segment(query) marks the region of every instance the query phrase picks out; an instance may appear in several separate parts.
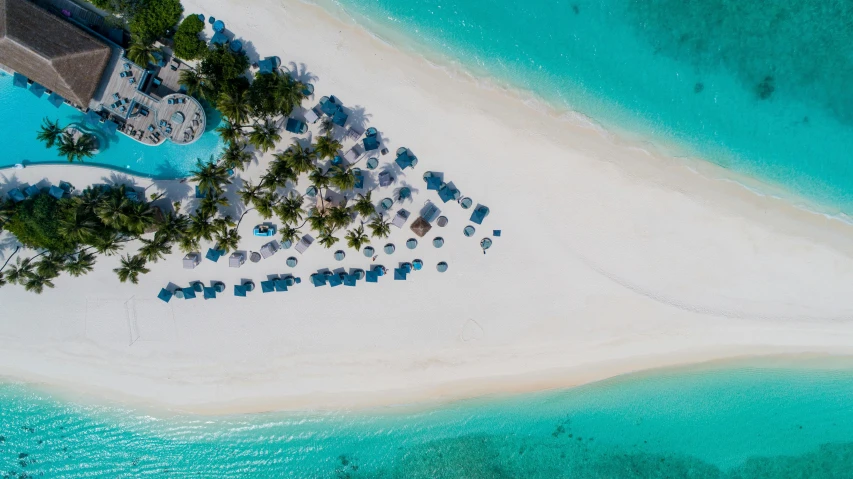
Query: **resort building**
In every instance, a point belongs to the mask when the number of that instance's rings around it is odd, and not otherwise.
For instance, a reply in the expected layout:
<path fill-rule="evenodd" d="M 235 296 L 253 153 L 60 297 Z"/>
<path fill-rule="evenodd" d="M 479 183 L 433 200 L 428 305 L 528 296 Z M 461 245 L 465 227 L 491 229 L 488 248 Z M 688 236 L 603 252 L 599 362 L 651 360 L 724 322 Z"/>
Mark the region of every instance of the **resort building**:
<path fill-rule="evenodd" d="M 30 0 L 0 0 L 0 68 L 14 74 L 15 85 L 31 89 L 38 95 L 47 91 L 52 102 L 64 102 L 86 113 L 86 119 L 92 128 L 102 128 L 108 135 L 118 131 L 145 144 L 158 145 L 167 139 L 180 144 L 191 143 L 201 136 L 207 126 L 203 106 L 195 99 L 183 93 L 179 84 L 180 72 L 189 68 L 177 59 L 167 60 L 162 54 L 157 65 L 144 68 L 129 61 L 121 47 L 74 21 L 73 12 L 46 0 L 38 0 L 39 5 Z"/>

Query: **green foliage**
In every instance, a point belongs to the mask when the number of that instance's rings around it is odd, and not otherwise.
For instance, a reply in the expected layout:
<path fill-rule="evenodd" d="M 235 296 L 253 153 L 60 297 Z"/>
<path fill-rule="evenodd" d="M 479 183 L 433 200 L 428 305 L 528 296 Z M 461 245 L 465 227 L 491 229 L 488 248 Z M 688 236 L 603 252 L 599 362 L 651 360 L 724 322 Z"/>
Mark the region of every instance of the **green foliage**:
<path fill-rule="evenodd" d="M 189 15 L 182 21 L 177 30 L 174 37 L 175 55 L 180 58 L 186 60 L 193 60 L 203 57 L 207 50 L 207 46 L 205 42 L 199 38 L 199 34 L 203 31 L 205 26 L 203 21 L 199 19 L 197 15 Z"/>
<path fill-rule="evenodd" d="M 246 91 L 249 87 L 249 81 L 243 76 L 250 64 L 245 54 L 233 52 L 224 45 L 217 45 L 212 49 L 207 51 L 199 66 L 197 73 L 206 89 L 205 97 L 217 104 L 221 93 L 233 94 L 238 91 Z"/>
<path fill-rule="evenodd" d="M 277 72 L 271 73 L 257 73 L 249 89 L 249 102 L 258 116 L 287 116 L 300 104 L 305 97 L 303 93 L 304 87 L 302 83 L 293 80 L 291 76 Z"/>
<path fill-rule="evenodd" d="M 59 125 L 58 121 L 52 121 L 47 117 L 43 118 L 43 123 L 37 135 L 37 140 L 44 142 L 47 148 L 51 148 L 56 144 L 61 141 L 63 133 L 66 129 Z"/>
<path fill-rule="evenodd" d="M 73 251 L 78 243 L 59 234 L 57 218 L 63 216 L 70 200 L 59 200 L 46 194 L 40 194 L 17 204 L 15 213 L 4 226 L 6 230 L 13 234 L 20 242 L 28 247 L 66 253 Z"/>
<path fill-rule="evenodd" d="M 165 36 L 168 30 L 177 24 L 183 12 L 183 8 L 178 0 L 145 0 L 130 21 L 130 29 L 131 33 L 145 43 L 149 44 Z"/>

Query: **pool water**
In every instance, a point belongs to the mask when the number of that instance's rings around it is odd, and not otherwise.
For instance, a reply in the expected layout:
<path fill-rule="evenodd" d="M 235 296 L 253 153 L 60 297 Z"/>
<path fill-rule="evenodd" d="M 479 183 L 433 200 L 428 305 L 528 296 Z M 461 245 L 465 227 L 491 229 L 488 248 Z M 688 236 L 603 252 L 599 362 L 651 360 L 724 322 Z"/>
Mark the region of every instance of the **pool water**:
<path fill-rule="evenodd" d="M 205 159 L 218 156 L 225 146 L 214 130 L 222 122 L 219 113 L 211 108 L 206 108 L 207 120 L 207 131 L 195 142 L 188 145 L 178 145 L 168 141 L 158 146 L 144 145 L 119 133 L 107 136 L 100 128 L 94 131 L 99 140 L 100 153 L 83 162 L 88 165 L 99 166 L 157 179 L 170 179 L 188 177 L 198 158 Z M 67 163 L 66 159 L 58 154 L 57 148 L 48 149 L 36 137 L 45 117 L 59 122 L 61 126 L 76 125 L 85 125 L 84 114 L 67 104 L 56 108 L 47 101 L 47 94 L 39 98 L 29 91 L 13 86 L 11 75 L 0 71 L 0 129 L 7 139 L 11 132 L 16 132 L 15 141 L 5 141 L 3 154 L 0 158 L 0 169 L 18 164 Z"/>

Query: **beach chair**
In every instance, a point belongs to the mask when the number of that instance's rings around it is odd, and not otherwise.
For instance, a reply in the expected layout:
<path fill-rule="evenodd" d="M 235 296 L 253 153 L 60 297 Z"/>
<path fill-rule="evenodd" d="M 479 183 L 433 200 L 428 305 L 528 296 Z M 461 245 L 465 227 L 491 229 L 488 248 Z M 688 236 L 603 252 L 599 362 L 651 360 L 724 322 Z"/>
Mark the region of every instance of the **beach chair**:
<path fill-rule="evenodd" d="M 439 216 L 440 212 L 439 208 L 431 202 L 427 200 L 419 215 L 427 222 L 432 223 Z"/>
<path fill-rule="evenodd" d="M 396 214 L 391 224 L 397 227 L 400 228 L 405 224 L 411 214 L 405 209 L 400 209 Z"/>
<path fill-rule="evenodd" d="M 384 187 L 390 185 L 393 181 L 394 179 L 388 171 L 384 171 L 379 174 L 378 179 L 380 187 Z"/>
<path fill-rule="evenodd" d="M 260 251 L 262 258 L 266 259 L 270 257 L 276 253 L 280 248 L 280 244 L 276 241 L 272 241 L 267 243 L 261 247 Z"/>
<path fill-rule="evenodd" d="M 10 199 L 15 203 L 23 201 L 27 198 L 26 197 L 22 191 L 18 188 L 14 188 L 7 193 L 7 194 Z"/>
<path fill-rule="evenodd" d="M 360 146 L 357 144 L 352 147 L 345 153 L 343 158 L 348 164 L 352 164 L 356 162 L 361 156 L 364 152 Z"/>
<path fill-rule="evenodd" d="M 229 267 L 234 268 L 240 268 L 245 262 L 245 254 L 241 252 L 233 252 L 229 258 Z"/>
<path fill-rule="evenodd" d="M 470 221 L 477 224 L 482 224 L 482 222 L 489 213 L 489 208 L 485 206 L 479 205 L 474 211 L 470 217 Z"/>
<path fill-rule="evenodd" d="M 310 247 L 314 240 L 307 235 L 304 235 L 296 245 L 295 250 L 301 254 L 302 254 Z"/>
<path fill-rule="evenodd" d="M 303 134 L 307 132 L 308 128 L 306 124 L 298 120 L 292 118 L 288 118 L 287 122 L 285 127 L 286 131 L 296 134 Z"/>

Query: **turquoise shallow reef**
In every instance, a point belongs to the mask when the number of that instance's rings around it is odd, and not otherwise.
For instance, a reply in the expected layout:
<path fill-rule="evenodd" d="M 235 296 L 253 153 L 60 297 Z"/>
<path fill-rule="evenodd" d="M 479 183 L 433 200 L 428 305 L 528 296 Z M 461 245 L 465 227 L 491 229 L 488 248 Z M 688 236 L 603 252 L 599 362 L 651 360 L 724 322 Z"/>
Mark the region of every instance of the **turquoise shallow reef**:
<path fill-rule="evenodd" d="M 785 369 L 728 364 L 725 368 L 668 370 L 625 376 L 568 390 L 511 397 L 471 400 L 435 407 L 383 409 L 378 411 L 297 414 L 273 413 L 223 417 L 155 416 L 118 407 L 85 405 L 14 383 L 0 386 L 0 473 L 5 477 L 113 477 L 237 477 L 454 479 L 463 478 L 738 478 L 849 478 L 853 457 L 853 369 Z"/>
<path fill-rule="evenodd" d="M 434 58 L 442 57 L 474 73 L 534 94 L 554 106 L 579 111 L 610 129 L 641 138 L 650 138 L 672 154 L 697 156 L 796 193 L 828 212 L 853 212 L 853 37 L 853 2 L 842 0 L 811 1 L 675 0 L 490 0 L 335 0 L 336 8 L 341 7 L 360 24 L 393 43 Z"/>

